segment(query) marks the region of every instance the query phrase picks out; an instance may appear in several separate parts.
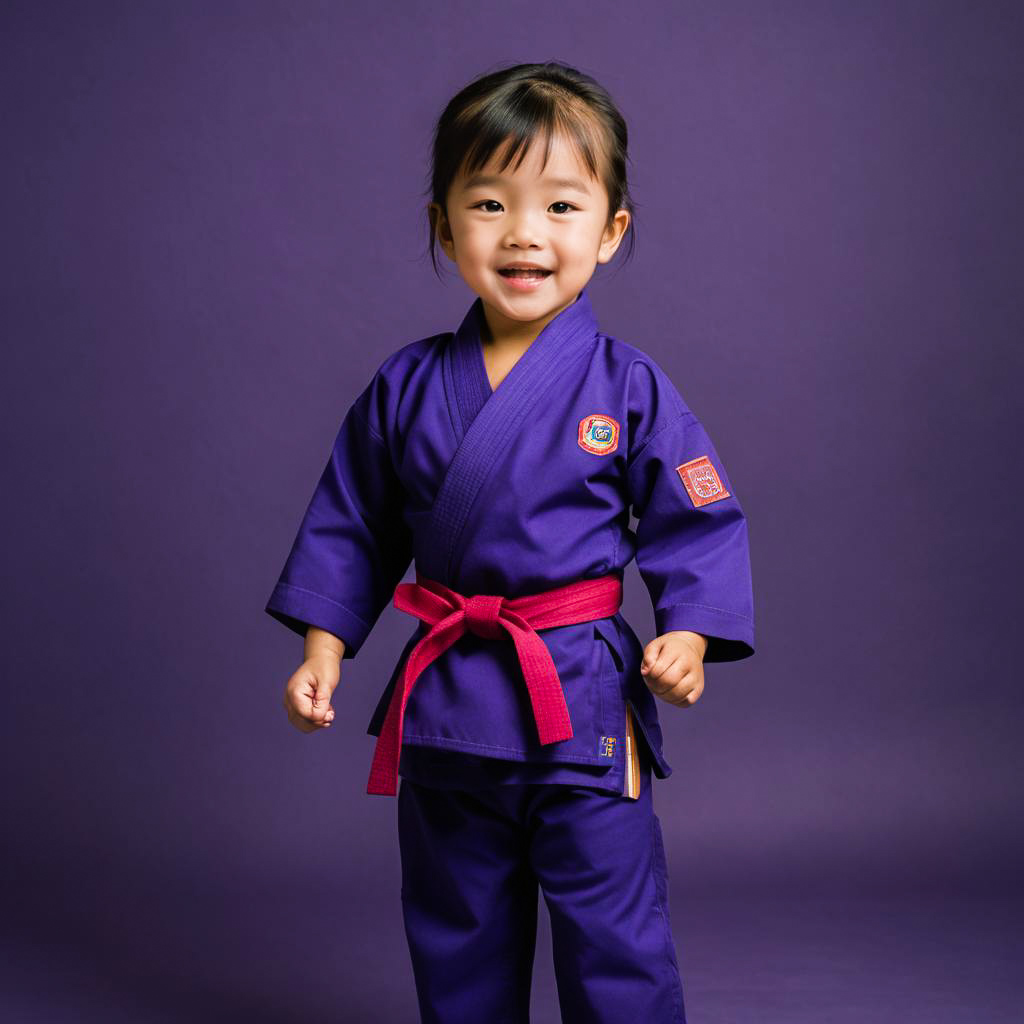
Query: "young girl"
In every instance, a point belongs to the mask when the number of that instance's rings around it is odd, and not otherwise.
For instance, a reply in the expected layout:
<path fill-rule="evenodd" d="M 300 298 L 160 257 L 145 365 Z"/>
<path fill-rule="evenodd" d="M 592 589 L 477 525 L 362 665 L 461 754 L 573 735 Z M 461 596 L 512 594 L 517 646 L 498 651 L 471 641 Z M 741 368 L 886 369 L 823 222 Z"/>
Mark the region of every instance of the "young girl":
<path fill-rule="evenodd" d="M 550 914 L 556 979 L 564 1022 L 685 1022 L 682 990 L 669 922 L 666 861 L 650 776 L 668 777 L 655 698 L 688 708 L 703 692 L 703 661 L 737 660 L 753 653 L 752 593 L 746 521 L 716 449 L 665 373 L 645 352 L 600 332 L 586 287 L 597 265 L 610 262 L 633 219 L 626 178 L 627 128 L 607 92 L 590 77 L 558 63 L 516 65 L 475 79 L 451 100 L 436 125 L 429 230 L 476 296 L 457 330 L 413 341 L 387 357 L 348 411 L 266 611 L 305 638 L 304 662 L 287 683 L 284 701 L 291 722 L 304 732 L 330 727 L 342 659 L 354 657 L 388 602 L 417 619 L 368 729 L 377 741 L 367 792 L 397 796 L 403 916 L 424 1024 L 527 1022 L 540 886 Z M 653 603 L 658 636 L 643 648 L 620 612 L 622 571 L 634 556 Z M 414 559 L 416 583 L 398 582 Z"/>

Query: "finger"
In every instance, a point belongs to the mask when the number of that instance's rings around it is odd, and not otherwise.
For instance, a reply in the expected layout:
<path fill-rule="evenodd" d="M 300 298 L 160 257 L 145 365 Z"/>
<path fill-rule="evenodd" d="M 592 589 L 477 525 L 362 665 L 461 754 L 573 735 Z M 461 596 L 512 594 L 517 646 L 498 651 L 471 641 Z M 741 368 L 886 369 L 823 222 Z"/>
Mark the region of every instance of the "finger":
<path fill-rule="evenodd" d="M 291 710 L 294 715 L 309 723 L 315 722 L 313 701 L 315 693 L 313 684 L 307 685 L 303 683 L 292 687 L 288 695 Z"/>
<path fill-rule="evenodd" d="M 691 707 L 695 700 L 694 692 L 691 688 L 690 690 L 681 691 L 675 698 L 673 701 L 677 706 L 684 708 Z"/>
<path fill-rule="evenodd" d="M 699 680 L 689 681 L 684 680 L 683 684 L 684 690 L 680 696 L 680 706 L 685 707 L 690 707 L 694 705 L 700 697 L 703 691 L 703 685 Z"/>
<path fill-rule="evenodd" d="M 310 719 L 318 723 L 322 723 L 325 719 L 327 714 L 332 711 L 329 701 L 329 697 L 325 686 L 320 686 L 317 691 L 311 702 L 310 709 Z"/>
<path fill-rule="evenodd" d="M 669 695 L 675 685 L 672 682 L 665 679 L 662 674 L 652 675 L 646 677 L 645 681 L 648 688 L 658 697 L 665 698 Z"/>
<path fill-rule="evenodd" d="M 312 702 L 307 702 L 303 698 L 298 706 L 294 706 L 289 714 L 289 718 L 296 724 L 303 722 L 302 729 L 306 732 L 329 727 L 334 719 L 334 710 L 328 706 L 326 714 L 315 711 L 312 706 Z M 304 706 L 308 703 L 308 709 Z"/>
<path fill-rule="evenodd" d="M 650 672 L 655 667 L 661 652 L 664 643 L 659 638 L 655 638 L 645 648 L 641 666 L 642 671 Z"/>
<path fill-rule="evenodd" d="M 288 680 L 285 689 L 284 699 L 286 706 L 297 709 L 303 701 L 311 701 L 314 691 L 314 684 L 306 672 L 299 670 Z"/>
<path fill-rule="evenodd" d="M 679 683 L 685 673 L 685 660 L 677 656 L 671 659 L 666 655 L 659 659 L 651 676 L 665 691 L 672 689 Z"/>
<path fill-rule="evenodd" d="M 295 714 L 300 717 L 308 721 L 312 721 L 312 699 L 303 693 L 293 693 L 292 698 L 292 707 Z"/>
<path fill-rule="evenodd" d="M 694 686 L 696 679 L 695 668 L 690 658 L 684 655 L 675 661 L 669 670 L 670 675 L 675 681 L 675 685 L 682 688 L 683 692 L 687 692 Z"/>

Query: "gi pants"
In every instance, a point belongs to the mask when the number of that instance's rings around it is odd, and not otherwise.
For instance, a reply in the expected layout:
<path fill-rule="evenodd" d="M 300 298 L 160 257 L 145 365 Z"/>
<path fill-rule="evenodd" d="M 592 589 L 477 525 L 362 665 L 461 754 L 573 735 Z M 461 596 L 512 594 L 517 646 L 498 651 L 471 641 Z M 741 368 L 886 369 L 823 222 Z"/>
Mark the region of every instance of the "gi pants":
<path fill-rule="evenodd" d="M 651 773 L 646 766 L 638 800 L 584 786 L 520 783 L 470 790 L 436 789 L 401 778 L 397 800 L 404 923 L 412 961 L 422 1024 L 528 1024 L 531 980 L 535 949 L 539 884 L 551 919 L 554 968 L 563 1024 L 685 1024 L 682 988 L 669 920 L 666 861 L 659 819 L 653 811 Z"/>

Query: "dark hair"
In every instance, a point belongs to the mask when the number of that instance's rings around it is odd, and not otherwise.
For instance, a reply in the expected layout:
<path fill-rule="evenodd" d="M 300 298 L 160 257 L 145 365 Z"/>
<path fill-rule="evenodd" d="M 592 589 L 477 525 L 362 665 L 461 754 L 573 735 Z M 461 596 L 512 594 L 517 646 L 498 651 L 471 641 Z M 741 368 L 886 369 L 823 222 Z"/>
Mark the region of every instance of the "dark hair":
<path fill-rule="evenodd" d="M 592 176 L 603 184 L 609 199 L 608 224 L 620 208 L 630 211 L 628 259 L 633 249 L 635 204 L 629 194 L 626 167 L 628 160 L 628 133 L 626 122 L 607 91 L 589 75 L 559 62 L 519 64 L 478 76 L 450 100 L 435 126 L 428 194 L 447 216 L 447 194 L 460 169 L 469 174 L 483 167 L 506 140 L 510 143 L 501 170 L 519 153 L 518 167 L 536 137 L 544 138 L 544 165 L 548 160 L 553 134 L 564 134 L 576 149 Z M 437 274 L 436 245 L 436 224 L 428 209 L 430 256 Z"/>

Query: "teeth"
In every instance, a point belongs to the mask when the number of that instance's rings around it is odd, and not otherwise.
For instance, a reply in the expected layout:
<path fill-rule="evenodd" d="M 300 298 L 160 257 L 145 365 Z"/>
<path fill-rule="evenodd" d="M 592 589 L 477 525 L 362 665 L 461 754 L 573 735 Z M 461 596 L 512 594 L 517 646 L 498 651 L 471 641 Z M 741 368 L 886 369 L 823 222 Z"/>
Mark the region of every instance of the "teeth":
<path fill-rule="evenodd" d="M 511 269 L 506 269 L 501 271 L 504 275 L 520 277 L 536 277 L 545 276 L 549 272 L 542 270 L 533 270 L 515 268 Z"/>

